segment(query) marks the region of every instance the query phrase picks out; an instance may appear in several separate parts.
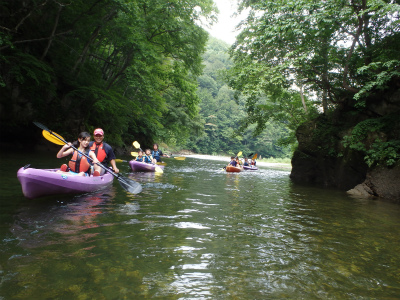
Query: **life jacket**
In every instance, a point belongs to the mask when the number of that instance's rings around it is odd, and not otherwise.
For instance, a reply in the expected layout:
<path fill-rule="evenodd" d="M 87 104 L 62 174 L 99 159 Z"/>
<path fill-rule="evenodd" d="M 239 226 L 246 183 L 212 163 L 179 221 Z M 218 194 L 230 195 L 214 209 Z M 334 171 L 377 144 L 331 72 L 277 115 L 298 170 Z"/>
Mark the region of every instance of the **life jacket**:
<path fill-rule="evenodd" d="M 143 162 L 143 156 L 139 158 L 138 156 L 136 159 L 136 161 Z"/>
<path fill-rule="evenodd" d="M 152 163 L 152 161 L 150 157 L 146 155 L 144 158 L 144 162 L 148 163 Z"/>
<path fill-rule="evenodd" d="M 152 150 L 152 154 L 153 158 L 157 160 L 158 162 L 160 159 L 160 155 L 159 150 L 155 151 L 156 150 Z"/>
<path fill-rule="evenodd" d="M 87 158 L 83 155 L 79 153 L 77 152 L 79 151 L 74 151 L 71 159 L 68 164 L 71 171 L 76 173 L 83 172 L 88 173 L 89 170 L 91 166 Z M 90 150 L 86 150 L 88 151 L 83 152 L 87 155 L 89 154 Z"/>
<path fill-rule="evenodd" d="M 93 143 L 93 144 L 90 149 L 90 150 L 94 151 L 94 152 L 96 156 L 99 161 L 99 162 L 103 162 L 107 157 L 107 155 L 104 149 L 103 143 L 99 144 Z"/>

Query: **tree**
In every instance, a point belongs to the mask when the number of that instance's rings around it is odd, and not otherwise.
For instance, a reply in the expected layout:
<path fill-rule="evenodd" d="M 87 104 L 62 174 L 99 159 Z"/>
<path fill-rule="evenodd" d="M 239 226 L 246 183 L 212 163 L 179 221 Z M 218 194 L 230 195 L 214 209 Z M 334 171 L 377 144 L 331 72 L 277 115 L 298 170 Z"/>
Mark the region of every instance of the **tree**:
<path fill-rule="evenodd" d="M 139 136 L 148 144 L 157 139 L 171 140 L 186 136 L 198 127 L 197 112 L 198 99 L 196 92 L 197 83 L 196 78 L 202 71 L 201 61 L 208 33 L 198 25 L 200 21 L 213 22 L 216 8 L 211 0 L 190 1 L 137 0 L 119 0 L 57 1 L 53 0 L 33 1 L 14 0 L 0 3 L 3 13 L 0 19 L 0 63 L 2 90 L 1 105 L 8 108 L 6 116 L 2 110 L 2 129 L 10 127 L 12 118 L 14 126 L 21 127 L 26 122 L 37 119 L 62 132 L 68 128 L 73 132 L 92 129 L 100 126 L 106 130 L 108 141 L 121 146 Z M 52 115 L 49 111 L 58 112 Z M 46 106 L 47 110 L 40 109 Z"/>
<path fill-rule="evenodd" d="M 242 31 L 231 50 L 234 66 L 231 71 L 229 84 L 246 98 L 250 122 L 256 121 L 262 129 L 262 123 L 275 117 L 274 108 L 285 106 L 288 100 L 294 105 L 297 100 L 296 91 L 302 97 L 317 98 L 322 105 L 323 112 L 327 113 L 329 108 L 341 104 L 354 105 L 360 94 L 378 86 L 382 87 L 397 74 L 399 66 L 400 39 L 388 46 L 387 41 L 399 36 L 399 5 L 393 1 L 361 0 L 330 0 L 319 2 L 308 0 L 293 1 L 285 0 L 272 1 L 244 0 L 240 2 L 240 9 L 249 9 L 249 16 L 242 24 Z M 289 120 L 293 125 L 300 121 L 299 116 L 286 111 L 290 116 Z M 378 83 L 379 74 L 385 74 L 385 79 Z M 376 72 L 375 76 L 364 76 L 368 72 Z M 295 89 L 292 85 L 296 85 L 302 89 Z M 297 109 L 302 108 L 298 102 Z M 256 110 L 261 111 L 254 116 Z"/>

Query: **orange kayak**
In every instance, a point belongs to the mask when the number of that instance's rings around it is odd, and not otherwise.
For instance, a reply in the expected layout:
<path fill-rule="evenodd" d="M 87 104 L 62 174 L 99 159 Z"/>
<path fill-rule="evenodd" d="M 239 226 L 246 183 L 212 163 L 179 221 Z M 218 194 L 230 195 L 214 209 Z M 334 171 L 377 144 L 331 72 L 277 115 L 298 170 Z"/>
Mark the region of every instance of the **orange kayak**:
<path fill-rule="evenodd" d="M 226 167 L 226 171 L 229 172 L 241 172 L 242 170 L 242 168 L 240 167 L 236 167 L 229 165 Z"/>

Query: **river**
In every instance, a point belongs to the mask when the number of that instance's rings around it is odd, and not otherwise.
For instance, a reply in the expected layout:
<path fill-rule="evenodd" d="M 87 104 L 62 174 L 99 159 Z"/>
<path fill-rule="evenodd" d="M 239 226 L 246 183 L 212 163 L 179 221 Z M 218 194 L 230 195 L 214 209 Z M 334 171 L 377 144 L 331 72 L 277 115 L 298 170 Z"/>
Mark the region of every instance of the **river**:
<path fill-rule="evenodd" d="M 224 161 L 189 158 L 183 161 L 167 159 L 164 174 L 144 173 L 130 173 L 128 163 L 119 163 L 121 173 L 143 184 L 143 192 L 136 195 L 127 194 L 115 180 L 111 187 L 90 194 L 71 196 L 52 196 L 34 200 L 24 199 L 16 174 L 18 168 L 28 163 L 37 168 L 59 167 L 61 161 L 40 154 L 3 154 L 0 167 L 1 200 L 0 205 L 0 299 L 400 299 L 400 206 L 390 203 L 353 198 L 340 191 L 293 184 L 289 178 L 290 171 L 261 166 L 259 171 L 230 174 L 223 171 Z"/>

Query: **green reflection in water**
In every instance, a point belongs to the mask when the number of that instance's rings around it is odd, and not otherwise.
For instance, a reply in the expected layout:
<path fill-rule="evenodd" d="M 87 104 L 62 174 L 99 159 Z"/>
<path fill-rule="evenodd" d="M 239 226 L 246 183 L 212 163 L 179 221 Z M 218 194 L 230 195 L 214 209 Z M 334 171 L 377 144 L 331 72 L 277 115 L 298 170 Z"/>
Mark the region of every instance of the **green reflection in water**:
<path fill-rule="evenodd" d="M 222 171 L 223 162 L 188 159 L 184 161 L 168 160 L 164 174 L 129 173 L 129 168 L 121 164 L 121 172 L 142 183 L 145 190 L 139 195 L 129 195 L 116 183 L 109 189 L 87 195 L 54 197 L 29 201 L 23 198 L 16 177 L 6 176 L 18 169 L 20 163 L 16 158 L 9 160 L 8 167 L 2 167 L 1 179 L 6 179 L 7 187 L 1 201 L 2 215 L 0 231 L 1 275 L 0 295 L 6 299 L 279 299 L 396 299 L 400 293 L 400 255 L 399 250 L 400 206 L 387 203 L 350 198 L 342 192 L 295 185 L 288 179 L 289 172 L 266 169 L 251 173 L 229 174 Z"/>

